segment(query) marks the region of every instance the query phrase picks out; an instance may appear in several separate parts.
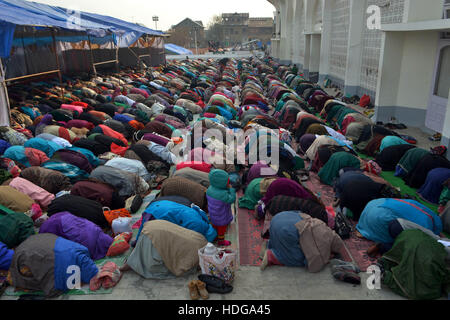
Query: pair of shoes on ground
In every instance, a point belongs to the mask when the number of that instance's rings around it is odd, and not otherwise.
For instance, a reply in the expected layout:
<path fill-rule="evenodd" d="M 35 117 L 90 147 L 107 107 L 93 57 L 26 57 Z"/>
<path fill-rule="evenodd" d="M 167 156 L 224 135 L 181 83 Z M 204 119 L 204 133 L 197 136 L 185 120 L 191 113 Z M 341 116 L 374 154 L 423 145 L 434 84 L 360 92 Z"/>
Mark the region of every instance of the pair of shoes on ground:
<path fill-rule="evenodd" d="M 206 289 L 206 284 L 203 282 L 199 280 L 191 280 L 188 285 L 190 297 L 193 300 L 198 300 L 200 297 L 205 300 L 210 298 L 209 297 L 209 293 Z"/>
<path fill-rule="evenodd" d="M 361 272 L 361 271 L 358 267 L 351 262 L 349 262 L 337 259 L 330 260 L 331 266 L 331 272 L 334 278 L 338 280 L 353 284 L 361 284 L 361 277 L 357 274 Z"/>
<path fill-rule="evenodd" d="M 210 275 L 202 274 L 197 277 L 201 281 L 199 282 L 205 283 L 207 292 L 212 293 L 225 294 L 229 293 L 233 290 L 232 286 L 228 284 L 222 279 L 218 277 Z"/>
<path fill-rule="evenodd" d="M 438 133 L 434 134 L 433 136 L 429 137 L 429 140 L 432 141 L 441 141 L 442 137 L 442 134 Z"/>

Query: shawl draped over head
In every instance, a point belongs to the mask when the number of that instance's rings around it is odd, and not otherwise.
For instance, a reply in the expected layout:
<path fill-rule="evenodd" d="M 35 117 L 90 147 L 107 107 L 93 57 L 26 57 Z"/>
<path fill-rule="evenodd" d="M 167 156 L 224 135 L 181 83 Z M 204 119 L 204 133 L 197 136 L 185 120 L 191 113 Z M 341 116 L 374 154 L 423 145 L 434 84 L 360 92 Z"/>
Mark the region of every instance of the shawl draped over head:
<path fill-rule="evenodd" d="M 412 145 L 408 144 L 399 144 L 401 145 L 396 145 L 384 148 L 381 152 L 376 155 L 376 161 L 384 171 L 394 171 L 397 164 L 407 151 L 416 147 Z"/>
<path fill-rule="evenodd" d="M 405 174 L 408 174 L 413 170 L 423 157 L 424 157 L 431 152 L 424 149 L 418 148 L 415 148 L 408 150 L 400 160 L 397 165 L 403 170 Z"/>
<path fill-rule="evenodd" d="M 207 210 L 206 191 L 207 189 L 200 184 L 179 176 L 175 176 L 177 177 L 172 177 L 164 181 L 161 188 L 160 196 L 164 196 L 177 195 L 184 197 L 188 199 L 198 206 L 203 210 Z"/>
<path fill-rule="evenodd" d="M 249 170 L 246 177 L 246 183 L 247 185 L 253 180 L 257 178 L 263 178 L 267 177 L 276 176 L 277 172 L 273 169 L 263 162 L 259 161 L 253 165 L 252 166 Z"/>
<path fill-rule="evenodd" d="M 99 226 L 86 219 L 78 217 L 68 212 L 61 212 L 52 216 L 41 225 L 39 233 L 51 233 L 64 238 L 68 240 L 76 242 L 88 248 L 90 255 L 93 260 L 98 260 L 104 258 L 113 240 L 110 236 L 104 233 Z"/>
<path fill-rule="evenodd" d="M 253 210 L 258 202 L 262 197 L 262 195 L 260 191 L 260 186 L 261 182 L 265 179 L 261 178 L 257 178 L 252 180 L 245 190 L 245 195 L 239 199 L 239 207 L 241 208 L 245 208 L 251 210 Z"/>
<path fill-rule="evenodd" d="M 278 195 L 282 195 L 296 197 L 303 199 L 312 199 L 313 195 L 306 189 L 296 182 L 290 179 L 284 178 L 279 178 L 270 184 L 269 188 L 268 188 L 266 193 L 262 200 L 266 206 L 267 206 L 274 197 Z"/>
<path fill-rule="evenodd" d="M 407 144 L 409 143 L 407 142 L 401 138 L 396 136 L 387 136 L 382 140 L 379 151 L 381 152 L 386 148 L 391 146 Z"/>
<path fill-rule="evenodd" d="M 187 229 L 165 220 L 154 220 L 145 223 L 142 232 L 135 249 L 131 254 L 127 262 L 134 271 L 146 278 L 154 278 L 156 272 L 158 277 L 165 273 L 163 269 L 168 269 L 174 276 L 181 276 L 199 265 L 198 250 L 206 246 L 207 241 L 203 235 L 195 231 Z M 152 248 L 156 249 L 158 258 L 163 261 L 163 266 L 155 267 L 157 263 L 153 256 L 151 260 L 144 257 L 148 252 L 152 252 Z"/>
<path fill-rule="evenodd" d="M 418 191 L 418 194 L 424 199 L 434 204 L 438 204 L 444 186 L 444 182 L 450 179 L 450 168 L 437 168 L 432 170 L 428 174 L 425 182 L 422 186 Z"/>
<path fill-rule="evenodd" d="M 296 197 L 286 196 L 275 196 L 269 203 L 266 209 L 268 213 L 272 216 L 274 216 L 281 212 L 290 211 L 297 211 L 308 214 L 312 217 L 323 221 L 328 224 L 328 216 L 324 206 L 314 201 L 307 199 L 301 199 Z"/>
<path fill-rule="evenodd" d="M 20 172 L 20 177 L 30 181 L 36 185 L 44 189 L 50 193 L 55 194 L 63 190 L 70 190 L 71 186 L 70 179 L 61 173 L 57 171 L 40 167 L 33 167 L 27 168 Z"/>
<path fill-rule="evenodd" d="M 324 183 L 328 185 L 332 185 L 333 181 L 339 174 L 340 169 L 349 167 L 354 168 L 361 168 L 361 162 L 358 158 L 351 154 L 346 152 L 337 152 L 339 153 L 334 153 L 325 165 L 319 172 L 320 180 Z"/>
<path fill-rule="evenodd" d="M 16 212 L 22 212 L 24 213 L 30 210 L 32 205 L 36 202 L 27 195 L 9 186 L 0 186 L 0 203 L 4 206 Z"/>
<path fill-rule="evenodd" d="M 341 200 L 340 205 L 349 209 L 350 209 L 353 214 L 353 218 L 356 222 L 367 204 L 369 202 L 380 197 L 381 190 L 384 186 L 384 184 L 377 183 L 367 176 L 360 172 L 352 171 L 347 171 L 337 179 L 335 186 L 336 196 Z"/>
<path fill-rule="evenodd" d="M 441 219 L 433 211 L 422 204 L 414 200 L 392 199 L 381 198 L 369 202 L 362 213 L 356 228 L 365 238 L 379 243 L 392 244 L 394 240 L 389 232 L 389 225 L 392 221 L 400 218 L 410 221 L 427 229 L 438 235 L 442 232 L 443 228 Z"/>
<path fill-rule="evenodd" d="M 421 159 L 413 170 L 405 177 L 405 181 L 407 185 L 413 188 L 419 188 L 425 183 L 428 173 L 432 170 L 438 168 L 445 168 L 450 169 L 450 161 L 444 157 L 439 155 L 427 154 Z"/>
<path fill-rule="evenodd" d="M 300 238 L 296 225 L 296 224 L 303 219 L 298 211 L 287 211 L 278 214 L 272 219 L 269 232 L 270 232 L 270 239 L 268 243 L 268 247 L 273 253 L 278 261 L 286 266 L 297 267 L 303 267 L 307 265 L 307 262 L 304 254 L 299 244 Z"/>
<path fill-rule="evenodd" d="M 210 184 L 209 177 L 208 173 L 207 173 L 187 167 L 180 170 L 176 170 L 173 176 L 179 176 L 198 183 L 202 185 L 203 187 L 208 188 Z"/>

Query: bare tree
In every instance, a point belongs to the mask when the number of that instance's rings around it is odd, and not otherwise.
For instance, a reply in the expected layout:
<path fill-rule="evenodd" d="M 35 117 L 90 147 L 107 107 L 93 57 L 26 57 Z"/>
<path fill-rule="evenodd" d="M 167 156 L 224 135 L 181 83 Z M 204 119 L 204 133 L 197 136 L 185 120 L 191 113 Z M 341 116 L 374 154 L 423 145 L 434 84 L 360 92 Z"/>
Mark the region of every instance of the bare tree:
<path fill-rule="evenodd" d="M 220 46 L 222 41 L 222 17 L 219 15 L 214 15 L 211 19 L 207 25 L 206 36 L 207 41 L 211 44 L 215 44 L 214 47 Z"/>

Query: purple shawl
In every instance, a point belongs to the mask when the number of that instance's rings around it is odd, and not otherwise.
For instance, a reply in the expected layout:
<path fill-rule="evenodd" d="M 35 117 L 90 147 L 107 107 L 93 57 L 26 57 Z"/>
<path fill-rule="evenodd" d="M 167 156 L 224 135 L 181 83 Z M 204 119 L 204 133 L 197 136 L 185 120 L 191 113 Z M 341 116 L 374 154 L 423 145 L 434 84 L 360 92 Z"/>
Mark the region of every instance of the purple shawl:
<path fill-rule="evenodd" d="M 246 184 L 247 185 L 253 180 L 257 178 L 265 178 L 269 177 L 276 176 L 277 172 L 271 168 L 266 164 L 264 162 L 258 161 L 260 162 L 255 163 L 250 169 L 247 175 Z M 261 171 L 264 168 L 269 168 L 269 169 L 271 173 L 263 175 Z"/>
<path fill-rule="evenodd" d="M 303 153 L 303 154 L 306 153 L 306 152 L 316 139 L 316 135 L 314 134 L 304 134 L 300 139 L 299 143 L 300 149 Z"/>
<path fill-rule="evenodd" d="M 91 257 L 94 261 L 105 257 L 109 248 L 113 241 L 113 238 L 103 232 L 101 228 L 94 223 L 86 219 L 75 216 L 68 212 L 62 212 L 53 215 L 41 225 L 39 233 L 51 233 L 82 245 L 88 248 Z"/>
<path fill-rule="evenodd" d="M 280 195 L 289 196 L 304 199 L 312 199 L 312 195 L 309 192 L 296 182 L 290 179 L 284 178 L 280 178 L 271 183 L 265 195 L 262 200 L 266 206 L 267 206 L 272 199 L 273 198 Z"/>
<path fill-rule="evenodd" d="M 167 145 L 170 141 L 170 140 L 162 136 L 151 133 L 147 133 L 143 135 L 143 140 L 145 140 L 153 142 L 162 146 L 167 146 Z"/>

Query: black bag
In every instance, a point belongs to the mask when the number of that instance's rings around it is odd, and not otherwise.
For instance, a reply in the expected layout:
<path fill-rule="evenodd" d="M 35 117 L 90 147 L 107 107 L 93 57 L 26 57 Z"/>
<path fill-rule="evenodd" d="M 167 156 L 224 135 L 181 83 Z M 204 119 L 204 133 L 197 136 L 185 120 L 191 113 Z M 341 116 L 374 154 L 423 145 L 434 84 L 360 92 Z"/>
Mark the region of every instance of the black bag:
<path fill-rule="evenodd" d="M 336 214 L 335 221 L 335 230 L 338 235 L 344 240 L 350 238 L 351 234 L 353 230 L 353 227 L 351 223 L 343 213 L 339 210 Z"/>

